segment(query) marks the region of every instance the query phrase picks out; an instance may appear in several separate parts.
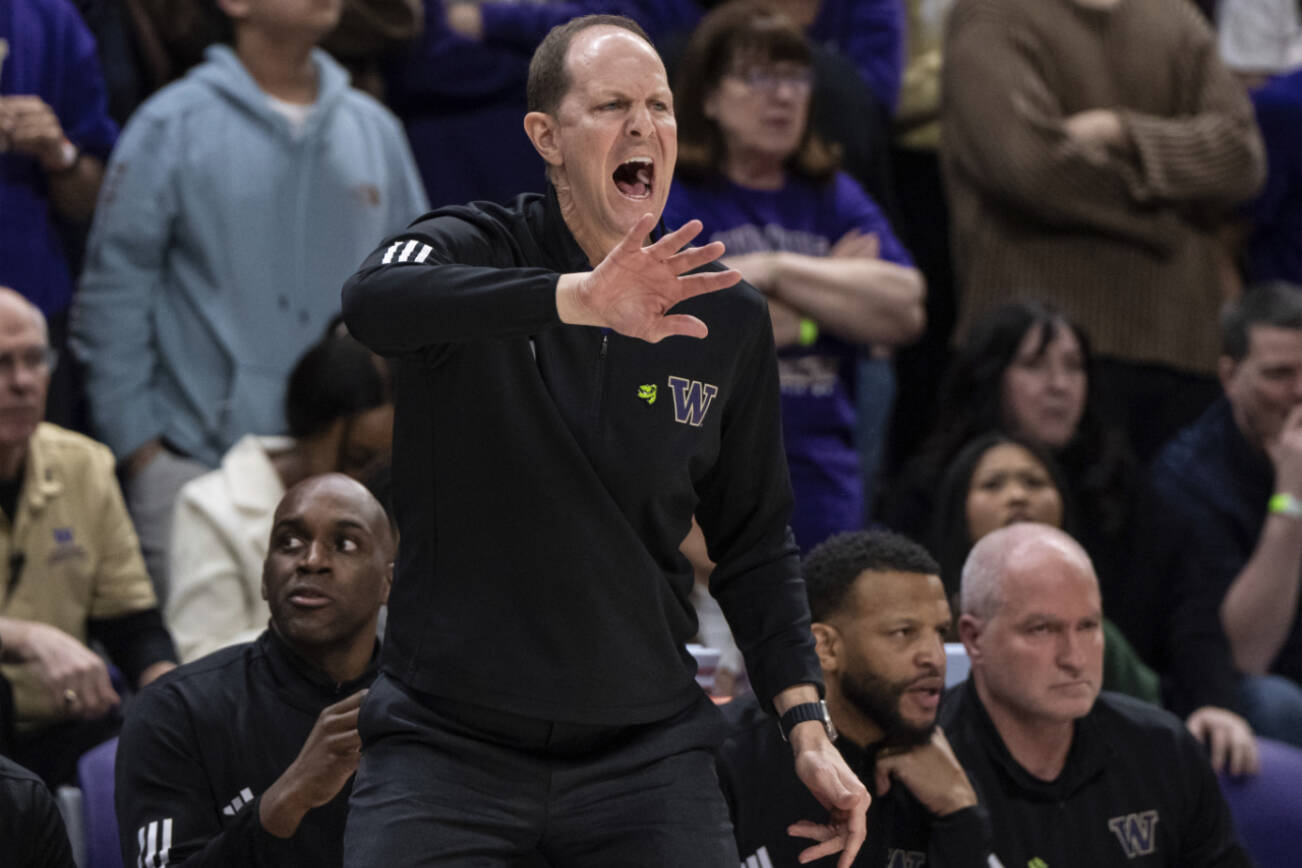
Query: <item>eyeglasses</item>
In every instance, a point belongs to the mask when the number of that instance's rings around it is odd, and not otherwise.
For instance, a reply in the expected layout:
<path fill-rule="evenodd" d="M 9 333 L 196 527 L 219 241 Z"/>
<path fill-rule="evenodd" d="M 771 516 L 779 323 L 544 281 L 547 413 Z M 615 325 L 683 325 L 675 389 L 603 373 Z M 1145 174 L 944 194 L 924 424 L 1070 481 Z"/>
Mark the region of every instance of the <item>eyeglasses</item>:
<path fill-rule="evenodd" d="M 784 84 L 793 90 L 807 92 L 813 87 L 813 71 L 807 67 L 755 66 L 743 71 L 728 73 L 729 76 L 743 82 L 749 89 L 770 93 L 775 92 Z"/>
<path fill-rule="evenodd" d="M 55 349 L 48 347 L 31 347 L 19 350 L 0 353 L 0 377 L 10 378 L 19 370 L 30 372 L 45 372 L 53 369 L 57 363 L 58 353 Z"/>

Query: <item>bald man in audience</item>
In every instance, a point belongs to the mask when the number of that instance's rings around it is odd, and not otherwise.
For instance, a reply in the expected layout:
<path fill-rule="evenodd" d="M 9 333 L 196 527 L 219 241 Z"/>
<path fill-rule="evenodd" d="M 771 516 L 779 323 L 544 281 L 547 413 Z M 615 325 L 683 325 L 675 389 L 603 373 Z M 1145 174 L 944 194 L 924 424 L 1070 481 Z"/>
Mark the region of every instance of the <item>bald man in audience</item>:
<path fill-rule="evenodd" d="M 1199 868 L 1251 865 L 1234 836 L 1230 816 L 1202 747 L 1176 716 L 1120 694 L 1101 693 L 1103 645 L 1101 598 L 1093 566 L 1083 549 L 1068 535 L 1045 524 L 1019 523 L 988 534 L 973 549 L 962 571 L 960 634 L 971 661 L 971 677 L 945 701 L 939 718 L 952 746 L 991 814 L 996 855 L 1003 865 L 1067 867 L 1127 864 Z"/>
<path fill-rule="evenodd" d="M 124 727 L 117 757 L 116 803 L 125 865 L 213 866 L 325 868 L 342 864 L 342 841 L 348 800 L 362 745 L 357 730 L 358 709 L 376 674 L 377 618 L 392 581 L 395 536 L 383 507 L 361 484 L 339 473 L 312 477 L 289 490 L 276 509 L 261 587 L 271 612 L 269 627 L 256 641 L 225 648 L 182 667 L 140 697 Z"/>
<path fill-rule="evenodd" d="M 120 701 L 104 659 L 86 647 L 92 639 L 99 642 L 133 687 L 144 686 L 175 665 L 175 650 L 161 616 L 115 476 L 113 456 L 105 446 L 42 420 L 56 354 L 50 349 L 47 325 L 41 311 L 15 290 L 0 286 L 0 565 L 3 587 L 0 591 L 0 692 L 12 699 L 14 718 L 12 757 L 53 786 L 71 781 L 79 754 L 115 734 L 121 722 L 116 710 Z"/>

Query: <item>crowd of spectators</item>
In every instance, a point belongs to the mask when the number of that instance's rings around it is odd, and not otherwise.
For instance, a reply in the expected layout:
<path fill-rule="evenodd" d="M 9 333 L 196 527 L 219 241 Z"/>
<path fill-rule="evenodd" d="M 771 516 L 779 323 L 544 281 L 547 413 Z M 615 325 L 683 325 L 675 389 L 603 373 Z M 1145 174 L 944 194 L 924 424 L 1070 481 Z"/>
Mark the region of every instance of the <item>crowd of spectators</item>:
<path fill-rule="evenodd" d="M 380 521 L 395 419 L 390 364 L 355 341 L 340 322 L 340 287 L 379 243 L 433 207 L 546 191 L 549 181 L 522 124 L 529 57 L 548 29 L 581 14 L 622 13 L 643 26 L 670 67 L 679 151 L 664 227 L 702 220 L 698 243 L 725 242 L 725 262 L 765 296 L 776 346 L 795 538 L 804 553 L 839 533 L 886 527 L 926 547 L 903 558 L 955 620 L 948 638 L 978 650 L 994 608 L 959 587 L 972 548 L 1010 523 L 1042 522 L 1071 563 L 1089 562 L 1080 600 L 1100 599 L 1101 686 L 1132 696 L 1079 712 L 1154 727 L 1147 708 L 1165 707 L 1183 721 L 1178 764 L 1198 742 L 1216 771 L 1255 773 L 1258 737 L 1302 746 L 1302 5 L 1284 0 L 787 0 L 8 0 L 0 5 L 0 565 L 0 778 L 0 818 L 12 793 L 42 815 L 51 865 L 67 863 L 49 809 L 18 762 L 53 787 L 73 782 L 77 756 L 127 726 L 123 745 L 158 762 L 239 751 L 239 744 L 182 745 L 166 721 L 216 692 L 233 705 L 202 709 L 214 721 L 249 702 L 274 721 L 283 710 L 222 686 L 242 673 L 299 691 L 274 755 L 260 753 L 262 834 L 229 833 L 243 783 L 175 838 L 175 851 L 245 864 L 328 864 L 333 855 L 288 856 L 276 841 L 316 827 L 341 832 L 348 770 L 312 752 L 330 725 L 356 736 L 354 692 L 368 685 L 388 587 L 382 562 L 370 563 L 347 664 L 301 650 L 276 608 L 292 568 L 277 515 L 297 508 L 304 538 L 353 509 L 375 560 L 399 544 Z M 748 679 L 708 596 L 709 540 L 696 526 L 682 553 L 696 571 L 703 644 L 723 646 L 715 698 L 744 697 Z M 132 864 L 162 847 L 141 805 L 119 791 L 125 853 Z M 157 800 L 192 798 L 151 784 L 165 773 L 120 765 L 119 780 Z M 986 656 L 958 714 L 1001 684 L 1000 661 Z M 430 252 L 413 241 L 386 250 L 383 261 L 419 261 Z M 749 833 L 741 856 L 778 850 L 763 830 Z M 166 682 L 169 692 L 143 689 L 178 664 L 202 661 Z M 975 822 L 966 797 L 938 812 Z M 752 728 L 762 712 L 747 704 L 734 718 Z M 301 812 L 301 786 L 323 797 Z M 988 764 L 977 744 L 957 753 Z M 898 845 L 927 848 L 925 833 Z"/>

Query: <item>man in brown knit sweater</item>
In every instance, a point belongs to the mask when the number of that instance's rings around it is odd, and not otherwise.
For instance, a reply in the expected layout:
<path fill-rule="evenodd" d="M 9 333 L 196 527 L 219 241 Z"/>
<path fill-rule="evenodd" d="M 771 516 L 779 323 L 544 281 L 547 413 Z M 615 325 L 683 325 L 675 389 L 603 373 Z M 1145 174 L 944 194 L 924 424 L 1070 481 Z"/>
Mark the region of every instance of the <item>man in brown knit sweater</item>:
<path fill-rule="evenodd" d="M 1188 0 L 957 0 L 947 24 L 943 86 L 943 157 L 950 196 L 957 272 L 961 290 L 959 329 L 1002 301 L 1029 296 L 1054 301 L 1087 330 L 1102 361 L 1099 375 L 1144 459 L 1216 396 L 1217 317 L 1222 300 L 1235 286 L 1216 234 L 1232 207 L 1254 195 L 1264 175 L 1262 148 L 1247 95 L 1219 61 L 1212 33 Z"/>

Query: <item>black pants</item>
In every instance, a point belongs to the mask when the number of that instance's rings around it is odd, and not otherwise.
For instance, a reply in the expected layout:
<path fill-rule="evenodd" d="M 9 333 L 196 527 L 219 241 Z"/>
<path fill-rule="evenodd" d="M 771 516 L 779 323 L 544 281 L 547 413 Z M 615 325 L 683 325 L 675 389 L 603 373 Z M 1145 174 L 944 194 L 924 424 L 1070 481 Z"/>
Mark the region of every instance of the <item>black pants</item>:
<path fill-rule="evenodd" d="M 358 722 L 365 748 L 352 793 L 345 837 L 345 865 L 351 868 L 437 866 L 480 868 L 542 864 L 541 859 L 558 868 L 610 868 L 617 866 L 735 868 L 739 864 L 727 808 L 719 789 L 712 752 L 723 736 L 722 718 L 706 697 L 673 718 L 648 725 L 610 727 L 537 720 L 428 697 L 418 699 L 396 682 L 381 675 L 367 697 Z"/>

